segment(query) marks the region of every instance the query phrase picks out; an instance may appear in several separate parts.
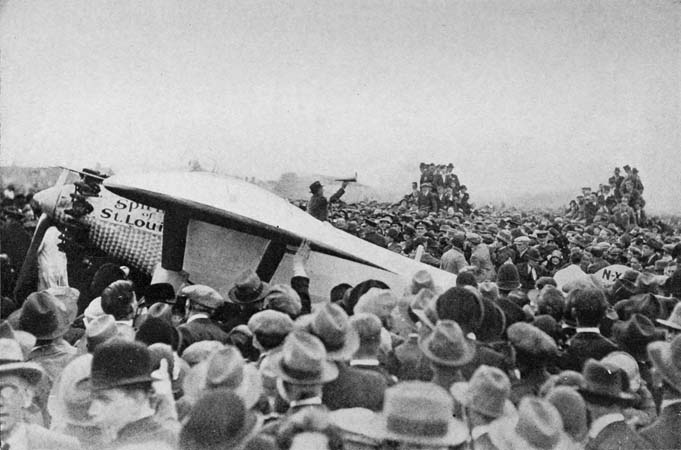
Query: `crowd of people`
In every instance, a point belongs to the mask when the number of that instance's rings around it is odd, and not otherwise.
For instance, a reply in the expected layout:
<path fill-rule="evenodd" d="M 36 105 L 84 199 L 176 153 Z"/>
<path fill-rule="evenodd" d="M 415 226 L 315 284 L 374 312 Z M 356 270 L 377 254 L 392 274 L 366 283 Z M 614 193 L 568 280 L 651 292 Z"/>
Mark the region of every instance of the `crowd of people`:
<path fill-rule="evenodd" d="M 3 450 L 63 448 L 188 449 L 676 449 L 681 448 L 681 232 L 651 218 L 622 225 L 614 214 L 585 214 L 521 213 L 472 207 L 448 166 L 423 165 L 419 195 L 459 186 L 458 203 L 421 202 L 414 194 L 396 204 L 342 204 L 343 187 L 328 201 L 315 185 L 316 209 L 337 227 L 383 247 L 457 274 L 455 286 L 437 286 L 426 269 L 414 274 L 404 292 L 377 280 L 335 285 L 325 301 L 312 304 L 308 288 L 317 281 L 307 276 L 309 248 L 304 242 L 293 257 L 293 276 L 288 284 L 270 284 L 250 268 L 239 274 L 230 291 L 221 294 L 209 286 L 141 282 L 119 263 L 103 263 L 80 289 L 55 283 L 19 299 L 3 287 L 0 332 L 0 438 Z M 3 236 L 28 222 L 14 200 L 4 202 Z M 619 278 L 608 284 L 593 275 L 612 265 L 627 266 Z M 640 195 L 643 187 L 631 179 L 613 183 L 624 199 L 631 184 Z M 22 264 L 21 248 L 14 256 L 3 256 L 3 263 Z"/>

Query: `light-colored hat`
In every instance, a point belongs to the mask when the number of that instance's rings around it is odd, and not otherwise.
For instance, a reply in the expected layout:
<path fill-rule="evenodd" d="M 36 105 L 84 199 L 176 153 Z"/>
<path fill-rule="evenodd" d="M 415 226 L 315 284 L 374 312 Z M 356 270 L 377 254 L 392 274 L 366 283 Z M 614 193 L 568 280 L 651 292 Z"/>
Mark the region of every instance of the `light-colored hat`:
<path fill-rule="evenodd" d="M 297 317 L 301 313 L 302 307 L 302 302 L 299 295 L 290 285 L 284 284 L 275 284 L 270 287 L 264 298 L 265 302 L 265 308 L 283 312 L 293 318 Z"/>
<path fill-rule="evenodd" d="M 90 426 L 94 424 L 88 412 L 91 402 L 91 392 L 89 386 L 89 382 L 92 359 L 92 354 L 83 354 L 74 359 L 67 365 L 61 373 L 57 384 L 54 389 L 55 395 L 50 397 L 51 400 L 49 404 L 51 415 L 56 419 L 72 425 L 85 426 Z"/>
<path fill-rule="evenodd" d="M 429 334 L 419 336 L 418 345 L 422 352 L 429 360 L 439 365 L 451 367 L 459 367 L 464 365 L 471 361 L 475 356 L 476 351 L 474 345 L 464 337 L 463 333 L 459 325 L 454 320 L 439 320 L 433 329 Z"/>
<path fill-rule="evenodd" d="M 508 376 L 501 370 L 495 367 L 485 365 L 481 365 L 474 372 L 469 382 L 458 382 L 453 384 L 450 389 L 450 392 L 456 401 L 462 405 L 486 416 L 497 418 L 511 415 L 515 409 L 509 399 L 510 398 L 511 386 Z"/>
<path fill-rule="evenodd" d="M 445 389 L 432 383 L 417 381 L 407 381 L 396 384 L 385 391 L 384 407 L 380 414 L 357 408 L 352 409 L 352 418 L 347 414 L 335 414 L 331 417 L 340 428 L 355 435 L 365 436 L 381 441 L 387 440 L 438 447 L 452 447 L 462 444 L 468 437 L 468 430 L 464 424 L 453 417 L 453 402 Z"/>
<path fill-rule="evenodd" d="M 636 393 L 639 389 L 642 382 L 638 363 L 635 358 L 629 353 L 622 351 L 615 351 L 610 353 L 605 357 L 600 360 L 603 362 L 621 368 L 627 375 L 629 386 L 629 390 Z"/>
<path fill-rule="evenodd" d="M 182 354 L 182 358 L 190 367 L 194 366 L 208 358 L 212 353 L 224 347 L 224 344 L 218 341 L 210 340 L 203 341 L 199 341 L 192 344 L 185 349 Z"/>
<path fill-rule="evenodd" d="M 327 353 L 323 343 L 315 336 L 303 330 L 295 330 L 286 337 L 281 351 L 273 356 L 273 363 L 271 367 L 278 377 L 291 384 L 308 385 L 323 384 L 332 381 L 338 377 L 338 369 L 335 364 L 327 360 Z"/>
<path fill-rule="evenodd" d="M 588 430 L 586 405 L 583 398 L 574 389 L 567 386 L 557 386 L 549 391 L 546 397 L 547 401 L 554 405 L 560 414 L 563 422 L 564 431 L 576 442 L 583 442 Z"/>
<path fill-rule="evenodd" d="M 355 329 L 350 325 L 348 315 L 339 305 L 331 303 L 326 303 L 314 313 L 300 317 L 294 324 L 296 328 L 305 330 L 318 338 L 325 346 L 327 359 L 332 360 L 350 360 L 358 349 L 360 344 L 359 337 Z"/>
<path fill-rule="evenodd" d="M 290 316 L 280 311 L 265 309 L 267 310 L 260 311 L 251 316 L 248 322 L 248 327 L 253 334 L 271 335 L 284 336 L 293 330 L 294 323 Z"/>
<path fill-rule="evenodd" d="M 244 402 L 247 409 L 252 408 L 258 401 L 263 391 L 261 378 L 255 366 L 247 364 L 240 352 L 235 346 L 227 345 L 215 351 L 205 360 L 193 367 L 184 382 L 185 395 L 191 402 L 195 401 L 208 390 L 217 389 L 229 389 L 236 393 Z"/>
<path fill-rule="evenodd" d="M 677 335 L 670 343 L 658 341 L 648 344 L 648 355 L 656 370 L 663 376 L 665 380 L 679 392 L 681 392 L 681 335 Z"/>
<path fill-rule="evenodd" d="M 371 288 L 363 295 L 359 299 L 353 310 L 354 313 L 370 313 L 375 315 L 382 319 L 390 316 L 397 303 L 397 298 L 395 297 L 390 289 Z"/>
<path fill-rule="evenodd" d="M 560 448 L 564 445 L 566 437 L 563 430 L 563 424 L 561 416 L 557 409 L 547 401 L 536 397 L 526 396 L 520 401 L 517 418 L 513 418 L 500 421 L 490 428 L 489 434 L 492 444 L 501 449 L 518 450 L 548 450 Z"/>
<path fill-rule="evenodd" d="M 431 290 L 436 291 L 435 284 L 431 274 L 425 270 L 418 270 L 412 277 L 408 291 L 413 295 L 417 294 L 420 290 L 426 288 Z"/>
<path fill-rule="evenodd" d="M 20 345 L 16 340 L 4 338 L 0 338 L 0 375 L 8 375 L 12 374 L 20 376 L 32 385 L 37 385 L 45 375 L 45 373 L 41 366 L 32 362 L 25 362 L 23 353 Z"/>
<path fill-rule="evenodd" d="M 666 327 L 679 331 L 681 331 L 681 301 L 674 306 L 674 308 L 667 319 L 655 319 L 658 323 Z"/>
<path fill-rule="evenodd" d="M 209 309 L 215 309 L 221 306 L 224 302 L 224 298 L 214 289 L 205 285 L 189 285 L 180 289 L 178 293 L 178 297 L 187 297 L 189 301 Z"/>

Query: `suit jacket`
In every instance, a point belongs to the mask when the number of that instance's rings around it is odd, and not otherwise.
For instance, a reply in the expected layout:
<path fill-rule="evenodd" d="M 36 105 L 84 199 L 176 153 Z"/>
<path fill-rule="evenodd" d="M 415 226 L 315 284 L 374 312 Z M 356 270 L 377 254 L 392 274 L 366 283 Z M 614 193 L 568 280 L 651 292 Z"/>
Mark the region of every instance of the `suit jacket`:
<path fill-rule="evenodd" d="M 665 449 L 677 449 L 681 448 L 681 403 L 675 403 L 663 409 L 657 419 L 652 424 L 641 431 L 641 436 L 651 443 L 650 448 Z"/>
<path fill-rule="evenodd" d="M 519 274 L 519 279 L 521 283 L 521 288 L 525 290 L 530 290 L 536 288 L 536 281 L 547 273 L 541 266 L 536 266 L 533 273 L 531 270 L 528 262 L 523 262 L 517 265 L 517 269 Z"/>
<path fill-rule="evenodd" d="M 331 410 L 347 408 L 361 407 L 376 411 L 382 410 L 384 394 L 387 387 L 385 379 L 379 374 L 351 367 L 346 362 L 337 362 L 339 372 L 338 379 L 324 385 L 323 390 L 323 404 Z"/>
<path fill-rule="evenodd" d="M 205 318 L 200 318 L 178 326 L 178 330 L 181 336 L 181 343 L 177 353 L 181 354 L 188 346 L 196 342 L 207 340 L 215 340 L 225 344 L 229 343 L 229 335 L 219 327 L 216 323 L 209 319 Z"/>
<path fill-rule="evenodd" d="M 607 426 L 593 439 L 590 438 L 586 446 L 586 450 L 640 450 L 650 448 L 650 445 L 638 434 L 634 431 L 623 421 L 618 421 Z"/>
<path fill-rule="evenodd" d="M 574 370 L 581 373 L 584 364 L 590 357 L 599 360 L 612 352 L 620 349 L 614 342 L 595 332 L 578 332 L 568 341 L 565 352 L 559 359 L 559 366 L 565 370 Z"/>

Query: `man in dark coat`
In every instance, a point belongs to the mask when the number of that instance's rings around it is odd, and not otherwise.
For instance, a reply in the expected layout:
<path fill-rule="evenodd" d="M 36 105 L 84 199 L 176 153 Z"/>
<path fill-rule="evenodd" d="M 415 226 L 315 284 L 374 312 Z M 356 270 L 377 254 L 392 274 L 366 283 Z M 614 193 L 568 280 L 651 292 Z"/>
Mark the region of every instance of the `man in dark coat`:
<path fill-rule="evenodd" d="M 328 204 L 338 201 L 345 192 L 345 188 L 349 185 L 349 181 L 343 181 L 341 188 L 327 200 L 324 196 L 324 186 L 318 181 L 316 181 L 309 186 L 312 196 L 308 203 L 307 210 L 309 214 L 321 221 L 328 221 Z"/>
<path fill-rule="evenodd" d="M 369 219 L 365 219 L 365 229 L 364 240 L 368 241 L 383 248 L 387 248 L 386 240 L 382 235 L 377 232 L 377 225 L 375 221 Z"/>
<path fill-rule="evenodd" d="M 539 251 L 534 248 L 529 248 L 526 253 L 524 261 L 516 265 L 522 289 L 528 291 L 536 287 L 536 281 L 543 276 L 548 275 L 540 264 L 541 262 L 541 256 Z"/>
<path fill-rule="evenodd" d="M 187 318 L 186 322 L 178 327 L 181 338 L 178 354 L 182 352 L 193 343 L 205 340 L 214 340 L 226 344 L 230 342 L 229 336 L 216 322 L 211 319 L 212 313 L 224 303 L 223 297 L 216 290 L 204 285 L 192 285 L 182 288 L 177 296 L 187 298 L 186 312 Z"/>
<path fill-rule="evenodd" d="M 437 197 L 432 191 L 432 184 L 428 182 L 423 182 L 420 187 L 420 191 L 417 200 L 417 206 L 419 210 L 424 211 L 430 213 L 438 213 L 438 206 Z"/>
<path fill-rule="evenodd" d="M 566 370 L 574 370 L 580 372 L 585 362 L 590 358 L 599 360 L 610 353 L 619 349 L 615 343 L 601 334 L 599 326 L 604 317 L 607 305 L 607 301 L 602 291 L 598 289 L 586 289 L 576 292 L 572 304 L 572 311 L 577 323 L 577 333 L 566 343 L 566 350 L 559 360 L 559 366 Z"/>

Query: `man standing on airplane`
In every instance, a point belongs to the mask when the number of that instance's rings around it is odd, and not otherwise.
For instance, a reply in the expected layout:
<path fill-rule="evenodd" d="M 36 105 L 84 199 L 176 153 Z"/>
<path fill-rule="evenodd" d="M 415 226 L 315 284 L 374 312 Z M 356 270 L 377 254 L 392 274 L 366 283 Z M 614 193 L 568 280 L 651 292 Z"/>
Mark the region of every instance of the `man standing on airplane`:
<path fill-rule="evenodd" d="M 338 201 L 345 192 L 345 188 L 349 185 L 349 181 L 343 181 L 340 189 L 327 200 L 324 196 L 324 186 L 317 180 L 309 186 L 312 196 L 308 203 L 307 210 L 309 214 L 321 221 L 328 221 L 328 204 Z"/>

